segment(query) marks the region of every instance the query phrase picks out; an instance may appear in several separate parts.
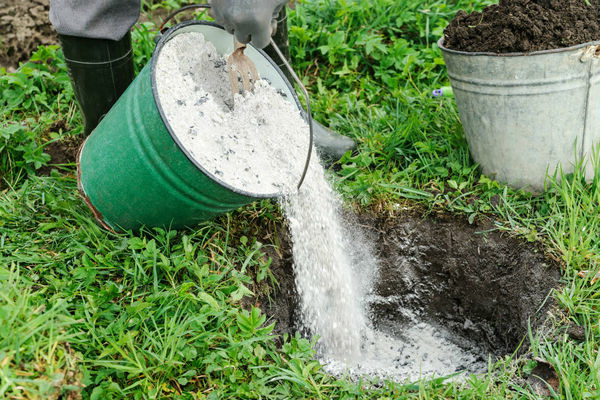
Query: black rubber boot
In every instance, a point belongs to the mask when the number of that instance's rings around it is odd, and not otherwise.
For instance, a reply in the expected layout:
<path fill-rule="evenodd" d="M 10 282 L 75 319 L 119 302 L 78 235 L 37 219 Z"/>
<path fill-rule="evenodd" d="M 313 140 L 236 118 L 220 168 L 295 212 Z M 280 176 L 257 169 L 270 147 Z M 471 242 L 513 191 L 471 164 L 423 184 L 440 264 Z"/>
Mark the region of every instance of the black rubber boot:
<path fill-rule="evenodd" d="M 119 41 L 103 39 L 93 39 L 63 35 L 58 35 L 61 44 L 72 86 L 84 120 L 84 135 L 88 136 L 133 80 L 134 76 L 131 37 L 129 33 Z"/>
<path fill-rule="evenodd" d="M 322 125 L 318 122 L 313 120 L 313 128 L 314 142 L 319 150 L 322 159 L 328 163 L 337 161 L 348 151 L 353 151 L 356 147 L 355 142 L 350 138 L 340 134 Z M 290 60 L 290 49 L 288 35 L 286 7 L 283 7 L 277 19 L 278 23 L 278 27 L 273 39 L 276 44 L 288 61 Z M 271 45 L 265 47 L 265 51 L 276 63 L 290 82 L 294 82 L 286 67 L 277 54 Z"/>

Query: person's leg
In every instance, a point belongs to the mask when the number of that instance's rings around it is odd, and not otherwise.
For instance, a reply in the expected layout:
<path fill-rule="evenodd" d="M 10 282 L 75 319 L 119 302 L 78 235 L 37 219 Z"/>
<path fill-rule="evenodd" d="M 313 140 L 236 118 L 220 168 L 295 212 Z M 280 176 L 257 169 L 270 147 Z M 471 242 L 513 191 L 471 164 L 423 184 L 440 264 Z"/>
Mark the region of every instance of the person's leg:
<path fill-rule="evenodd" d="M 99 2 L 75 0 L 50 0 L 50 19 L 58 34 L 76 99 L 79 105 L 84 121 L 84 135 L 88 136 L 129 85 L 134 77 L 130 29 L 139 17 L 140 7 L 140 0 L 116 0 Z"/>
<path fill-rule="evenodd" d="M 138 20 L 141 6 L 141 0 L 104 0 L 100 1 L 88 0 L 50 0 L 49 18 L 58 34 L 87 38 L 106 39 L 116 41 L 121 40 Z"/>
<path fill-rule="evenodd" d="M 321 153 L 321 157 L 329 161 L 337 161 L 348 151 L 353 151 L 356 147 L 355 142 L 350 138 L 333 131 L 318 122 L 313 120 L 313 129 L 314 141 Z M 290 60 L 290 48 L 288 36 L 287 17 L 286 8 L 284 7 L 279 14 L 277 31 L 273 37 L 274 42 L 284 55 L 289 62 Z M 265 47 L 265 52 L 275 61 L 292 84 L 293 80 L 287 69 L 271 45 Z"/>

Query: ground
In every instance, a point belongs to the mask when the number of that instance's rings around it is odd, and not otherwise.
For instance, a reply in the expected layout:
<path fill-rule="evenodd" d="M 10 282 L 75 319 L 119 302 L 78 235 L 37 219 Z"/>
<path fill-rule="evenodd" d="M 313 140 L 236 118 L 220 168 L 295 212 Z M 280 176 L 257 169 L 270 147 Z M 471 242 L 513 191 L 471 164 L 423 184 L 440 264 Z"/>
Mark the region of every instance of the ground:
<path fill-rule="evenodd" d="M 402 305 L 434 317 L 441 323 L 449 326 L 459 335 L 464 335 L 481 343 L 490 353 L 501 356 L 512 351 L 527 332 L 527 322 L 540 316 L 538 308 L 547 296 L 548 288 L 556 287 L 558 280 L 558 269 L 553 261 L 545 259 L 536 246 L 493 232 L 481 234 L 491 228 L 489 221 L 473 225 L 447 215 L 440 219 L 408 213 L 394 218 L 385 218 L 375 215 L 362 215 L 363 224 L 375 235 L 382 267 L 376 290 L 384 298 L 399 294 L 415 302 Z M 4 56 L 0 62 L 11 70 L 27 58 L 39 44 L 57 44 L 57 37 L 48 19 L 48 0 L 25 0 L 1 10 Z M 277 321 L 275 334 L 294 333 L 298 327 L 298 301 L 293 278 L 293 264 L 289 235 L 282 225 L 278 230 L 281 246 L 278 252 L 268 251 L 273 260 L 271 270 L 279 284 L 277 292 L 256 299 L 272 320 Z M 81 142 L 79 137 L 65 137 L 60 140 L 50 141 L 43 150 L 51 156 L 51 161 L 38 172 L 47 176 L 54 165 L 73 163 Z M 401 304 L 386 302 L 371 305 L 378 324 L 392 330 L 402 324 L 402 317 L 394 313 Z M 399 258 L 414 260 L 401 266 L 410 270 L 398 270 Z M 465 318 L 476 322 L 469 330 L 462 329 Z M 62 120 L 50 128 L 54 131 L 66 128 Z M 454 33 L 452 24 L 445 35 Z"/>
<path fill-rule="evenodd" d="M 336 166 L 341 192 L 358 211 L 362 225 L 374 236 L 382 262 L 382 278 L 377 283 L 377 294 L 388 301 L 371 303 L 378 327 L 394 332 L 403 322 L 397 306 L 407 306 L 454 331 L 458 342 L 473 340 L 499 358 L 513 351 L 522 337 L 532 338 L 513 361 L 502 357 L 487 376 L 475 377 L 465 386 L 432 381 L 409 384 L 358 385 L 322 373 L 307 342 L 297 338 L 270 340 L 258 315 L 241 312 L 237 299 L 244 284 L 258 295 L 240 298 L 244 310 L 262 307 L 278 333 L 293 333 L 298 319 L 292 256 L 284 223 L 274 205 L 265 201 L 180 233 L 155 230 L 116 235 L 100 229 L 78 195 L 73 162 L 80 140 L 73 136 L 74 123 L 56 117 L 76 113 L 73 103 L 57 97 L 53 76 L 68 84 L 66 73 L 27 75 L 36 84 L 23 87 L 49 95 L 33 105 L 7 101 L 8 129 L 0 122 L 0 144 L 9 143 L 0 154 L 3 169 L 14 174 L 6 186 L 0 186 L 0 282 L 1 292 L 0 323 L 0 390 L 15 398 L 293 398 L 482 398 L 597 397 L 598 379 L 597 268 L 600 184 L 588 184 L 576 171 L 561 181 L 549 180 L 547 193 L 536 196 L 512 189 L 481 174 L 470 159 L 452 99 L 431 99 L 431 89 L 448 84 L 436 42 L 458 8 L 480 10 L 491 1 L 461 1 L 448 5 L 376 0 L 372 2 L 303 2 L 293 14 L 292 53 L 298 69 L 309 84 L 317 117 L 358 140 L 359 152 Z M 48 3 L 25 1 L 7 8 L 0 18 L 2 39 L 13 38 L 15 54 L 28 52 L 29 40 L 50 40 L 54 35 L 47 20 L 38 26 L 42 34 L 16 36 L 13 13 L 20 11 L 24 21 Z M 41 137 L 45 152 L 51 156 L 50 163 L 36 170 L 20 138 Z M 152 36 L 137 32 L 136 65 L 141 66 L 153 45 Z M 10 76 L 2 74 L 4 95 L 20 96 Z M 271 257 L 270 272 L 278 283 L 273 285 L 265 271 Z M 528 336 L 528 321 L 533 323 L 532 335 Z M 20 57 L 10 58 L 13 68 Z M 35 61 L 44 72 L 44 61 Z"/>

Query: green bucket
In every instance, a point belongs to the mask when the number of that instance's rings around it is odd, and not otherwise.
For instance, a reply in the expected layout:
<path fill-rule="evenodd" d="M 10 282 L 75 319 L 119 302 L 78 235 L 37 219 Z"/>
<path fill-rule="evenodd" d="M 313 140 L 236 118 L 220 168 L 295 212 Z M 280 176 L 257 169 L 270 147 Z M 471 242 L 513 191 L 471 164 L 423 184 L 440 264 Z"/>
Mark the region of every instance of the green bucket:
<path fill-rule="evenodd" d="M 97 220 L 107 229 L 121 230 L 136 229 L 142 226 L 179 228 L 196 224 L 263 198 L 277 197 L 280 193 L 266 194 L 253 194 L 236 189 L 221 181 L 193 159 L 189 153 L 178 141 L 164 115 L 156 89 L 155 70 L 157 59 L 164 44 L 176 35 L 188 32 L 200 32 L 214 45 L 220 54 L 232 53 L 234 40 L 221 26 L 205 21 L 188 21 L 177 25 L 165 32 L 158 42 L 151 61 L 143 69 L 83 144 L 78 157 L 78 181 L 80 191 Z M 275 63 L 261 50 L 248 46 L 245 52 L 254 62 L 261 77 L 268 80 L 274 88 L 278 89 L 302 111 L 300 103 L 290 83 Z"/>

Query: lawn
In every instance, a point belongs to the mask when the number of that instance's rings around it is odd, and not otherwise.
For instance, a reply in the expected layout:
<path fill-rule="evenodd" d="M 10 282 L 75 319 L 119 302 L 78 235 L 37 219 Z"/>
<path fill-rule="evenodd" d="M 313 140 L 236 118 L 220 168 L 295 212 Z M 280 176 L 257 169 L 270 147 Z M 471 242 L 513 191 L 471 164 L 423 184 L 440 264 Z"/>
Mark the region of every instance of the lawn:
<path fill-rule="evenodd" d="M 435 46 L 448 22 L 458 10 L 478 10 L 491 1 L 458 1 L 376 0 L 361 3 L 348 0 L 304 0 L 289 15 L 292 64 L 310 92 L 314 117 L 357 141 L 358 153 L 344 156 L 332 171 L 333 181 L 349 206 L 360 212 L 394 214 L 398 204 L 425 214 L 442 213 L 472 222 L 482 218 L 492 218 L 496 229 L 539 245 L 562 266 L 563 286 L 552 294 L 558 303 L 544 332 L 532 332 L 524 358 L 508 357 L 490 365 L 488 374 L 459 383 L 439 379 L 397 383 L 348 380 L 327 375 L 313 358 L 314 340 L 297 335 L 277 338 L 270 334 L 275 327 L 253 302 L 260 293 L 267 295 L 278 287 L 269 269 L 268 251 L 281 245 L 270 232 L 282 228 L 282 216 L 275 201 L 264 201 L 187 230 L 146 229 L 116 235 L 99 227 L 77 193 L 76 168 L 73 162 L 52 166 L 45 150 L 56 144 L 77 140 L 83 129 L 59 47 L 42 47 L 13 74 L 0 69 L 0 384 L 0 399 L 132 399 L 311 398 L 526 399 L 539 397 L 524 381 L 536 364 L 548 363 L 559 379 L 552 398 L 600 399 L 600 296 L 598 289 L 600 173 L 587 184 L 580 169 L 569 175 L 548 176 L 546 193 L 539 195 L 514 190 L 481 174 L 471 159 L 453 98 L 433 98 L 430 91 L 449 84 L 440 50 Z M 133 31 L 136 67 L 138 71 L 151 57 L 157 27 L 151 22 L 137 24 Z M 176 1 L 145 3 L 145 10 L 178 6 Z M 586 339 L 578 340 L 567 332 L 582 326 Z"/>

